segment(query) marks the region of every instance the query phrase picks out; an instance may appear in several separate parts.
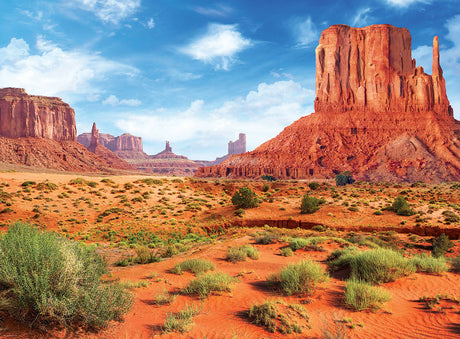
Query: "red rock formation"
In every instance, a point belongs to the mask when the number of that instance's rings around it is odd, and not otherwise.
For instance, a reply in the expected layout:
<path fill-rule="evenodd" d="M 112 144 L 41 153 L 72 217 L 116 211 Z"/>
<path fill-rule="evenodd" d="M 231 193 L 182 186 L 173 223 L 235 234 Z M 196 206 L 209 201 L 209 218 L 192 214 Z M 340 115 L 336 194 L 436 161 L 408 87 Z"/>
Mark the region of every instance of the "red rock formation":
<path fill-rule="evenodd" d="M 169 141 L 166 141 L 165 149 L 161 152 L 155 155 L 149 156 L 150 159 L 188 159 L 187 157 L 179 155 L 174 154 L 170 145 Z"/>
<path fill-rule="evenodd" d="M 143 152 L 142 138 L 126 133 L 116 137 L 112 135 L 103 133 L 99 133 L 98 143 L 102 145 L 116 154 L 123 159 L 145 159 L 148 157 L 146 153 Z M 91 143 L 92 133 L 84 133 L 77 136 L 77 141 L 82 144 L 88 148 Z"/>
<path fill-rule="evenodd" d="M 353 28 L 338 24 L 323 31 L 316 52 L 316 88 L 315 113 L 300 119 L 286 128 L 276 137 L 248 153 L 232 156 L 220 165 L 198 169 L 197 176 L 259 177 L 266 174 L 280 178 L 330 178 L 340 171 L 350 170 L 357 179 L 371 180 L 424 181 L 436 181 L 460 179 L 460 123 L 455 120 L 446 95 L 445 83 L 439 61 L 439 50 L 438 37 L 433 38 L 433 75 L 428 75 L 411 57 L 411 38 L 407 29 L 384 25 L 378 25 L 361 28 Z"/>
<path fill-rule="evenodd" d="M 246 152 L 246 136 L 244 133 L 240 133 L 239 136 L 238 140 L 234 141 L 229 141 L 228 144 L 228 155 L 240 154 Z"/>
<path fill-rule="evenodd" d="M 96 153 L 96 149 L 99 143 L 99 131 L 96 127 L 96 123 L 93 123 L 93 125 L 91 135 L 91 141 L 88 147 L 87 148 L 90 152 L 95 153 Z"/>
<path fill-rule="evenodd" d="M 32 137 L 40 137 L 60 141 L 69 140 L 76 141 L 76 133 L 75 114 L 73 109 L 59 98 L 55 97 L 33 96 L 26 93 L 24 89 L 14 88 L 5 88 L 0 90 L 0 135 L 9 138 Z"/>

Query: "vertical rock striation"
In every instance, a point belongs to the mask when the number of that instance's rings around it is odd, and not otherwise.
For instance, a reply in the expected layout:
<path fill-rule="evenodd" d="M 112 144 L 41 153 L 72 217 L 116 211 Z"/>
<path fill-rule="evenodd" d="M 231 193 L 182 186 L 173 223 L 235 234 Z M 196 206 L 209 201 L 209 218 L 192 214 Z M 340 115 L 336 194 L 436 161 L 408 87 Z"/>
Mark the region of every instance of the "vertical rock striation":
<path fill-rule="evenodd" d="M 74 110 L 67 104 L 63 102 L 60 98 L 28 95 L 24 89 L 16 88 L 5 88 L 0 90 L 0 135 L 8 138 L 37 137 L 45 138 L 57 141 L 76 141 L 76 127 Z"/>

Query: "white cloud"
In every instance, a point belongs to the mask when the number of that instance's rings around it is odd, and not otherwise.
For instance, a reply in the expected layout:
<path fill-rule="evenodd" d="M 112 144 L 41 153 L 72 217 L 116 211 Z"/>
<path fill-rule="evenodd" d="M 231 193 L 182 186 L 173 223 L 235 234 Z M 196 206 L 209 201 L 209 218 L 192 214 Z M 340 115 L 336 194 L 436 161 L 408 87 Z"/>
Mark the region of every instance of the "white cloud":
<path fill-rule="evenodd" d="M 139 106 L 143 103 L 139 100 L 135 99 L 124 99 L 120 100 L 114 95 L 110 95 L 109 97 L 105 99 L 102 103 L 105 105 L 116 106 Z"/>
<path fill-rule="evenodd" d="M 359 10 L 357 14 L 353 20 L 352 25 L 352 26 L 357 27 L 355 26 L 360 26 L 360 27 L 368 25 L 368 21 L 369 22 L 371 18 L 368 14 L 372 11 L 371 10 L 370 8 L 365 8 L 360 10 Z"/>
<path fill-rule="evenodd" d="M 180 51 L 196 60 L 211 64 L 217 69 L 228 70 L 235 61 L 235 55 L 252 45 L 252 42 L 248 39 L 244 38 L 237 29 L 237 25 L 210 24 L 205 34 L 197 38 L 186 46 L 180 49 Z"/>
<path fill-rule="evenodd" d="M 193 10 L 198 13 L 207 16 L 214 16 L 225 17 L 233 13 L 233 9 L 230 7 L 222 4 L 218 4 L 214 7 L 203 7 L 197 6 L 199 7 L 194 7 Z"/>
<path fill-rule="evenodd" d="M 72 0 L 72 4 L 78 6 L 80 9 L 94 13 L 95 15 L 105 23 L 111 23 L 116 24 L 137 12 L 139 9 L 141 4 L 141 0 Z"/>
<path fill-rule="evenodd" d="M 398 7 L 407 7 L 413 4 L 418 3 L 430 3 L 430 0 L 385 0 L 388 5 Z"/>
<path fill-rule="evenodd" d="M 155 23 L 153 18 L 150 18 L 148 22 L 147 21 L 147 26 L 149 29 L 153 29 L 155 27 Z"/>
<path fill-rule="evenodd" d="M 303 48 L 309 47 L 312 43 L 316 43 L 319 38 L 319 33 L 316 26 L 313 22 L 309 16 L 308 18 L 302 20 L 298 19 L 294 20 L 293 25 L 293 29 L 296 41 L 297 41 L 297 46 Z"/>
<path fill-rule="evenodd" d="M 31 54 L 28 43 L 22 39 L 12 38 L 9 44 L 5 47 L 0 48 L 0 87 L 23 87 L 30 93 L 44 95 L 61 95 L 65 93 L 82 94 L 86 95 L 104 91 L 95 85 L 95 82 L 102 79 L 106 80 L 111 75 L 121 75 L 133 76 L 139 71 L 130 66 L 109 60 L 95 53 L 77 50 L 65 50 L 39 36 L 36 43 L 37 54 Z"/>
<path fill-rule="evenodd" d="M 122 130 L 141 137 L 148 142 L 162 142 L 166 140 L 177 143 L 184 142 L 192 149 L 215 146 L 216 140 L 220 140 L 224 143 L 233 138 L 241 132 L 245 132 L 248 136 L 248 148 L 253 148 L 273 137 L 285 127 L 302 116 L 309 114 L 313 109 L 312 104 L 315 92 L 302 87 L 298 82 L 290 81 L 279 81 L 272 84 L 260 83 L 256 91 L 250 91 L 246 97 L 239 97 L 226 102 L 219 107 L 213 109 L 207 108 L 204 100 L 196 100 L 192 102 L 189 108 L 183 111 L 173 111 L 169 109 L 161 108 L 152 112 L 138 115 L 132 114 L 126 115 L 116 121 L 116 126 Z M 222 153 L 226 152 L 223 148 Z"/>

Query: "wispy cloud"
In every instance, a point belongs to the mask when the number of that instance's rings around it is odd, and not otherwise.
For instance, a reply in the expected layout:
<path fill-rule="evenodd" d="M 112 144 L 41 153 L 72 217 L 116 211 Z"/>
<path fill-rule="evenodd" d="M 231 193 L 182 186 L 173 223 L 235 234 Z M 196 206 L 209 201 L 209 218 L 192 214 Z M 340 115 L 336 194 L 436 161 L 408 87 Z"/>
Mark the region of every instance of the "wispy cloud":
<path fill-rule="evenodd" d="M 150 18 L 146 25 L 147 25 L 147 26 L 149 29 L 153 29 L 155 27 L 155 23 L 153 18 Z"/>
<path fill-rule="evenodd" d="M 175 111 L 165 108 L 161 108 L 154 111 L 138 115 L 132 114 L 126 115 L 116 121 L 117 127 L 124 131 L 141 136 L 147 141 L 154 142 L 162 142 L 167 139 L 176 142 L 186 142 L 193 149 L 199 150 L 203 148 L 203 155 L 207 152 L 206 148 L 214 145 L 216 141 L 222 139 L 224 143 L 232 138 L 240 132 L 246 132 L 250 138 L 249 148 L 255 147 L 273 137 L 287 125 L 301 117 L 310 113 L 312 109 L 311 105 L 315 92 L 302 87 L 298 82 L 290 81 L 280 81 L 270 84 L 260 83 L 255 91 L 251 91 L 244 97 L 239 97 L 224 103 L 219 108 L 209 109 L 203 100 L 194 100 L 187 109 L 180 111 Z M 197 152 L 193 157 L 201 157 Z"/>
<path fill-rule="evenodd" d="M 97 17 L 105 23 L 110 23 L 117 24 L 121 21 L 129 17 L 135 13 L 139 10 L 141 4 L 141 0 L 71 0 L 71 4 L 78 6 L 80 9 L 94 13 Z"/>
<path fill-rule="evenodd" d="M 225 17 L 230 15 L 233 13 L 233 9 L 230 7 L 226 5 L 222 4 L 217 4 L 213 7 L 204 7 L 198 6 L 193 8 L 194 11 L 198 13 L 206 16 L 221 17 Z"/>
<path fill-rule="evenodd" d="M 352 22 L 352 26 L 364 26 L 368 25 L 369 21 L 372 19 L 370 15 L 371 9 L 372 8 L 365 8 L 360 10 L 359 10 Z"/>
<path fill-rule="evenodd" d="M 316 43 L 319 38 L 319 32 L 316 27 L 316 26 L 311 19 L 311 17 L 304 19 L 300 19 L 298 18 L 292 21 L 292 27 L 293 33 L 297 43 L 297 47 L 304 48 L 310 47 L 314 43 Z"/>
<path fill-rule="evenodd" d="M 184 47 L 180 48 L 180 51 L 196 60 L 211 64 L 217 69 L 228 70 L 235 61 L 235 55 L 252 45 L 251 40 L 243 37 L 241 33 L 237 30 L 237 25 L 226 25 L 213 23 L 209 25 L 205 34 L 198 37 Z"/>
<path fill-rule="evenodd" d="M 0 87 L 24 87 L 29 93 L 47 95 L 60 95 L 64 93 L 83 94 L 87 95 L 104 91 L 95 84 L 99 80 L 106 79 L 112 75 L 120 74 L 131 76 L 139 73 L 136 68 L 107 59 L 95 53 L 77 50 L 64 50 L 53 43 L 39 36 L 36 43 L 37 54 L 31 54 L 29 46 L 23 39 L 12 38 L 8 46 L 0 48 Z"/>
<path fill-rule="evenodd" d="M 384 0 L 388 5 L 396 7 L 408 7 L 416 3 L 429 3 L 432 1 L 428 0 Z"/>
<path fill-rule="evenodd" d="M 125 99 L 119 100 L 115 95 L 111 95 L 105 99 L 102 103 L 105 105 L 116 106 L 131 106 L 136 107 L 134 106 L 139 106 L 143 103 L 140 100 L 136 99 Z"/>

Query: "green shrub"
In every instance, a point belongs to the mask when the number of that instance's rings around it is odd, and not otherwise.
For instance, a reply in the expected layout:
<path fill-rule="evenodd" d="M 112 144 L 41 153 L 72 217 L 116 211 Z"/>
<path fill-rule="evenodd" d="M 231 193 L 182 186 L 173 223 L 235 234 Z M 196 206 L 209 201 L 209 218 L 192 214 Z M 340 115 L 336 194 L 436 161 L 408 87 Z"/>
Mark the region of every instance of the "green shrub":
<path fill-rule="evenodd" d="M 163 287 L 162 291 L 157 295 L 156 294 L 155 301 L 156 305 L 160 306 L 163 305 L 170 304 L 176 299 L 177 295 L 173 294 L 172 294 L 169 292 Z"/>
<path fill-rule="evenodd" d="M 26 187 L 26 188 L 30 186 L 34 185 L 37 183 L 34 181 L 24 181 L 21 185 L 22 187 Z"/>
<path fill-rule="evenodd" d="M 278 309 L 276 303 L 272 301 L 266 301 L 259 305 L 252 305 L 249 311 L 249 319 L 257 325 L 263 326 L 267 327 L 269 331 L 273 333 L 276 332 L 277 324 L 276 319 L 278 316 Z"/>
<path fill-rule="evenodd" d="M 265 245 L 273 243 L 277 241 L 278 240 L 278 236 L 276 234 L 268 232 L 263 233 L 265 234 L 260 235 L 255 238 L 255 242 L 258 244 L 263 244 Z"/>
<path fill-rule="evenodd" d="M 248 256 L 252 259 L 257 260 L 259 257 L 259 252 L 257 249 L 250 245 L 247 244 L 240 247 L 232 247 L 228 248 L 227 253 L 227 260 L 233 263 L 235 263 L 239 261 L 245 261 Z"/>
<path fill-rule="evenodd" d="M 294 252 L 293 251 L 290 247 L 285 247 L 281 249 L 280 252 L 281 255 L 286 257 L 291 256 L 293 256 Z"/>
<path fill-rule="evenodd" d="M 352 308 L 357 311 L 370 310 L 377 310 L 381 308 L 383 303 L 391 300 L 390 294 L 382 288 L 373 286 L 365 282 L 360 281 L 352 279 L 348 281 L 346 285 L 345 296 L 345 303 Z"/>
<path fill-rule="evenodd" d="M 460 272 L 460 255 L 459 255 L 453 259 L 452 263 L 452 267 L 453 271 L 458 272 L 456 273 Z"/>
<path fill-rule="evenodd" d="M 356 180 L 352 179 L 352 175 L 351 172 L 347 171 L 345 171 L 336 175 L 335 178 L 336 186 L 345 186 L 345 185 L 354 183 L 354 181 Z"/>
<path fill-rule="evenodd" d="M 309 182 L 309 187 L 311 190 L 315 190 L 319 188 L 320 186 L 321 185 L 317 182 L 311 182 L 310 184 Z"/>
<path fill-rule="evenodd" d="M 378 248 L 376 249 L 360 252 L 362 251 L 351 250 L 345 251 L 335 260 L 331 262 L 331 266 L 343 268 L 347 267 L 351 269 L 351 278 L 371 283 L 383 283 L 393 281 L 403 276 L 409 275 L 415 272 L 416 270 L 415 264 L 409 259 L 405 258 L 399 253 L 389 249 Z"/>
<path fill-rule="evenodd" d="M 281 269 L 280 272 L 274 274 L 268 277 L 268 283 L 275 285 L 281 289 L 286 295 L 300 294 L 300 295 L 313 293 L 315 290 L 317 285 L 328 280 L 328 275 L 325 271 L 324 268 L 310 260 L 305 260 L 297 263 L 288 265 Z"/>
<path fill-rule="evenodd" d="M 193 295 L 197 295 L 201 298 L 207 297 L 213 292 L 230 292 L 232 289 L 232 285 L 238 281 L 236 278 L 232 277 L 225 273 L 221 272 L 216 272 L 212 273 L 208 273 L 201 275 L 195 279 L 190 282 L 182 291 L 184 294 Z"/>
<path fill-rule="evenodd" d="M 405 216 L 410 216 L 415 214 L 416 212 L 410 208 L 410 205 L 403 196 L 398 196 L 394 201 L 390 207 L 386 209 L 396 212 L 398 215 Z"/>
<path fill-rule="evenodd" d="M 235 209 L 234 215 L 239 217 L 243 217 L 243 216 L 245 212 L 245 210 L 241 208 L 240 208 L 236 210 Z"/>
<path fill-rule="evenodd" d="M 270 190 L 270 186 L 268 184 L 264 184 L 262 190 L 264 192 L 268 192 Z"/>
<path fill-rule="evenodd" d="M 318 198 L 309 196 L 308 194 L 305 194 L 302 199 L 301 206 L 301 213 L 304 214 L 310 214 L 316 212 L 320 207 L 320 201 Z"/>
<path fill-rule="evenodd" d="M 288 304 L 282 301 L 275 301 L 267 300 L 259 305 L 256 304 L 252 305 L 248 313 L 248 316 L 251 321 L 257 325 L 265 327 L 272 333 L 278 331 L 283 334 L 289 334 L 295 332 L 300 334 L 305 329 L 311 328 L 308 324 L 309 320 L 309 317 L 304 306 L 300 304 Z"/>
<path fill-rule="evenodd" d="M 269 182 L 276 181 L 276 178 L 274 176 L 268 175 L 262 175 L 261 178 L 262 180 L 269 181 Z"/>
<path fill-rule="evenodd" d="M 460 217 L 454 212 L 449 210 L 446 210 L 442 212 L 442 216 L 443 215 L 445 219 L 444 220 L 449 223 L 456 223 L 460 221 Z"/>
<path fill-rule="evenodd" d="M 154 254 L 148 247 L 143 245 L 144 246 L 139 246 L 136 248 L 136 252 L 137 256 L 134 259 L 135 262 L 139 264 L 146 264 L 155 262 L 159 262 L 161 259 Z"/>
<path fill-rule="evenodd" d="M 180 333 L 184 333 L 189 331 L 193 325 L 192 318 L 200 313 L 200 308 L 196 305 L 187 305 L 184 309 L 178 312 L 173 313 L 173 312 L 167 314 L 165 321 L 163 324 L 163 333 L 176 332 Z"/>
<path fill-rule="evenodd" d="M 431 256 L 425 255 L 417 255 L 412 260 L 416 267 L 417 271 L 430 273 L 434 273 L 438 274 L 444 272 L 448 270 L 448 266 L 446 261 L 444 257 L 435 258 Z"/>
<path fill-rule="evenodd" d="M 380 210 L 376 210 L 376 212 L 375 210 L 373 214 L 376 215 L 381 215 L 384 213 Z"/>
<path fill-rule="evenodd" d="M 445 256 L 445 255 L 449 249 L 453 247 L 454 245 L 444 233 L 443 233 L 433 241 L 433 246 L 432 253 L 433 257 L 438 257 Z"/>
<path fill-rule="evenodd" d="M 231 200 L 233 205 L 244 209 L 253 208 L 257 207 L 259 202 L 258 197 L 255 192 L 253 192 L 250 188 L 246 187 L 242 187 L 234 194 Z"/>
<path fill-rule="evenodd" d="M 74 242 L 50 232 L 41 232 L 37 229 L 27 224 L 17 223 L 9 227 L 8 231 L 0 240 L 0 286 L 1 291 L 0 308 L 14 318 L 24 322 L 31 326 L 37 327 L 53 325 L 65 325 L 80 326 L 96 329 L 107 326 L 111 320 L 119 320 L 131 307 L 133 299 L 130 293 L 125 292 L 121 286 L 117 284 L 102 285 L 100 278 L 105 272 L 105 264 L 100 257 L 94 252 L 94 248 Z"/>
<path fill-rule="evenodd" d="M 172 270 L 172 273 L 177 274 L 183 274 L 184 271 L 188 271 L 195 274 L 203 273 L 215 269 L 215 265 L 211 262 L 205 259 L 189 259 L 177 264 L 176 264 Z"/>
<path fill-rule="evenodd" d="M 291 238 L 289 241 L 289 247 L 294 251 L 305 247 L 310 244 L 310 240 L 306 238 Z"/>

